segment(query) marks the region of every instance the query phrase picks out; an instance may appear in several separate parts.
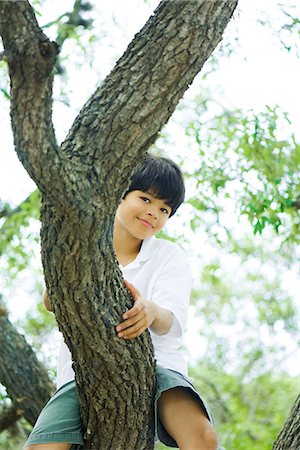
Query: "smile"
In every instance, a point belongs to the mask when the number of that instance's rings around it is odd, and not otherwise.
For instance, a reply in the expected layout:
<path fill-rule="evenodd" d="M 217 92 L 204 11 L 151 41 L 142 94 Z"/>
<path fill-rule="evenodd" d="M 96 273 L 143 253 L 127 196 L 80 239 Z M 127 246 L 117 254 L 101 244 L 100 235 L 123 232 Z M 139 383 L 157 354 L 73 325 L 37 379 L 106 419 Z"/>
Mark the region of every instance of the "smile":
<path fill-rule="evenodd" d="M 154 228 L 150 223 L 145 220 L 138 218 L 139 222 L 146 227 L 152 229 Z"/>

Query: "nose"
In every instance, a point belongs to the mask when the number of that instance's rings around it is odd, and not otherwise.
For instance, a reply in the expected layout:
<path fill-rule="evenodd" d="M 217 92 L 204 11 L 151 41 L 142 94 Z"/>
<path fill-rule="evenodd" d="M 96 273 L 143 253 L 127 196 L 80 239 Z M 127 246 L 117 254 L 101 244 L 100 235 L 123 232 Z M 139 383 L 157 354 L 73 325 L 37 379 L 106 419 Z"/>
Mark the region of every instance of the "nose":
<path fill-rule="evenodd" d="M 158 210 L 157 212 L 156 208 L 152 208 L 154 207 L 150 208 L 149 208 L 147 212 L 148 215 L 154 217 L 154 218 L 158 218 Z"/>

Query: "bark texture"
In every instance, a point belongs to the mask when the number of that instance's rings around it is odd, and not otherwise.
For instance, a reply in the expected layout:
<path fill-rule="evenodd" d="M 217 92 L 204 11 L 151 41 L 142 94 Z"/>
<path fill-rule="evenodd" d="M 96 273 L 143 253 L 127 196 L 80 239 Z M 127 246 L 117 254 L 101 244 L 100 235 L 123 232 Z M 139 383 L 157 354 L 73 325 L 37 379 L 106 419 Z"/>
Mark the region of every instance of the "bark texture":
<path fill-rule="evenodd" d="M 32 349 L 23 336 L 18 333 L 7 317 L 5 310 L 0 305 L 0 343 L 1 353 L 0 376 L 0 383 L 6 387 L 7 393 L 11 399 L 14 406 L 9 417 L 7 411 L 5 415 L 7 420 L 13 420 L 13 417 L 18 417 L 23 416 L 30 424 L 34 424 L 41 409 L 49 399 L 54 390 L 54 385 L 49 379 L 47 371 L 37 359 Z M 3 427 L 3 422 L 0 426 Z"/>
<path fill-rule="evenodd" d="M 161 2 L 142 30 L 136 36 L 113 70 L 82 109 L 62 146 L 57 147 L 51 122 L 52 69 L 55 61 L 56 45 L 47 40 L 39 28 L 28 1 L 0 1 L 0 30 L 2 35 L 11 78 L 12 120 L 17 153 L 31 176 L 35 180 L 43 195 L 42 217 L 42 254 L 46 283 L 59 326 L 72 353 L 85 431 L 85 448 L 106 449 L 151 449 L 153 445 L 151 408 L 155 378 L 153 351 L 148 332 L 133 341 L 124 341 L 117 338 L 114 327 L 121 319 L 123 313 L 132 303 L 122 285 L 121 274 L 116 264 L 112 243 L 114 214 L 132 172 L 174 110 L 180 99 L 218 43 L 236 7 L 238 0 L 205 0 L 191 1 L 173 0 Z"/>
<path fill-rule="evenodd" d="M 299 395 L 292 408 L 285 424 L 282 430 L 278 436 L 273 446 L 273 450 L 300 450 L 300 395 Z"/>

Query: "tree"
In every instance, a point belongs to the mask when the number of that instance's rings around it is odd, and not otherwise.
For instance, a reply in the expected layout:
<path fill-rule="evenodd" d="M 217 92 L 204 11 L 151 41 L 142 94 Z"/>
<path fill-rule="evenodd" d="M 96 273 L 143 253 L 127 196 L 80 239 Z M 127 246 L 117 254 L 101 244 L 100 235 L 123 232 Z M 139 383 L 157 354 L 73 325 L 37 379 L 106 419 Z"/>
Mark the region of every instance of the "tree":
<path fill-rule="evenodd" d="M 20 335 L 7 318 L 7 314 L 5 308 L 0 303 L 0 340 L 2 344 L 2 363 L 0 369 L 0 382 L 7 387 L 7 391 L 13 403 L 13 407 L 9 410 L 15 412 L 15 414 L 9 414 L 7 426 L 15 421 L 18 417 L 23 416 L 33 426 L 37 416 L 44 405 L 49 399 L 51 394 L 54 390 L 54 386 L 50 381 L 47 373 L 36 357 L 31 347 L 28 345 L 23 336 Z M 16 365 L 16 352 L 18 356 L 18 361 Z M 2 417 L 1 423 L 3 424 L 4 418 Z"/>
<path fill-rule="evenodd" d="M 287 420 L 275 443 L 274 442 L 273 450 L 286 450 L 295 449 L 299 448 L 300 422 L 299 420 L 300 412 L 300 395 L 295 402 Z"/>
<path fill-rule="evenodd" d="M 150 339 L 147 332 L 134 342 L 124 343 L 116 338 L 114 330 L 130 300 L 122 286 L 120 273 L 113 258 L 112 229 L 115 210 L 127 185 L 131 173 L 172 113 L 183 94 L 222 37 L 223 32 L 237 5 L 237 0 L 212 2 L 207 0 L 198 2 L 163 1 L 141 31 L 132 42 L 114 69 L 83 108 L 62 145 L 57 145 L 51 119 L 51 102 L 53 70 L 58 49 L 39 29 L 33 11 L 28 2 L 4 1 L 0 3 L 0 28 L 11 80 L 11 113 L 16 151 L 24 166 L 42 193 L 42 253 L 46 282 L 58 323 L 73 356 L 85 432 L 85 443 L 88 448 L 124 448 L 151 448 L 153 438 L 150 423 L 151 403 L 154 384 L 154 364 Z"/>

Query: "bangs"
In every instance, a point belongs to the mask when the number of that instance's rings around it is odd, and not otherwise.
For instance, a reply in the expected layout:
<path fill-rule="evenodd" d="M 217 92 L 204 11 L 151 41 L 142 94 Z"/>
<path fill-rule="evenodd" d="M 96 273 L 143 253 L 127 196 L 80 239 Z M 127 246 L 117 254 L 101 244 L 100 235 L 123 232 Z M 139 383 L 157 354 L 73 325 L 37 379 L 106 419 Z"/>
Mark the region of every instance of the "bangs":
<path fill-rule="evenodd" d="M 127 193 L 134 190 L 138 190 L 150 193 L 156 197 L 165 201 L 172 209 L 170 216 L 174 214 L 180 205 L 184 200 L 185 191 L 183 177 L 181 170 L 174 162 L 166 158 L 159 157 L 147 156 L 138 166 L 131 180 L 131 184 Z"/>

